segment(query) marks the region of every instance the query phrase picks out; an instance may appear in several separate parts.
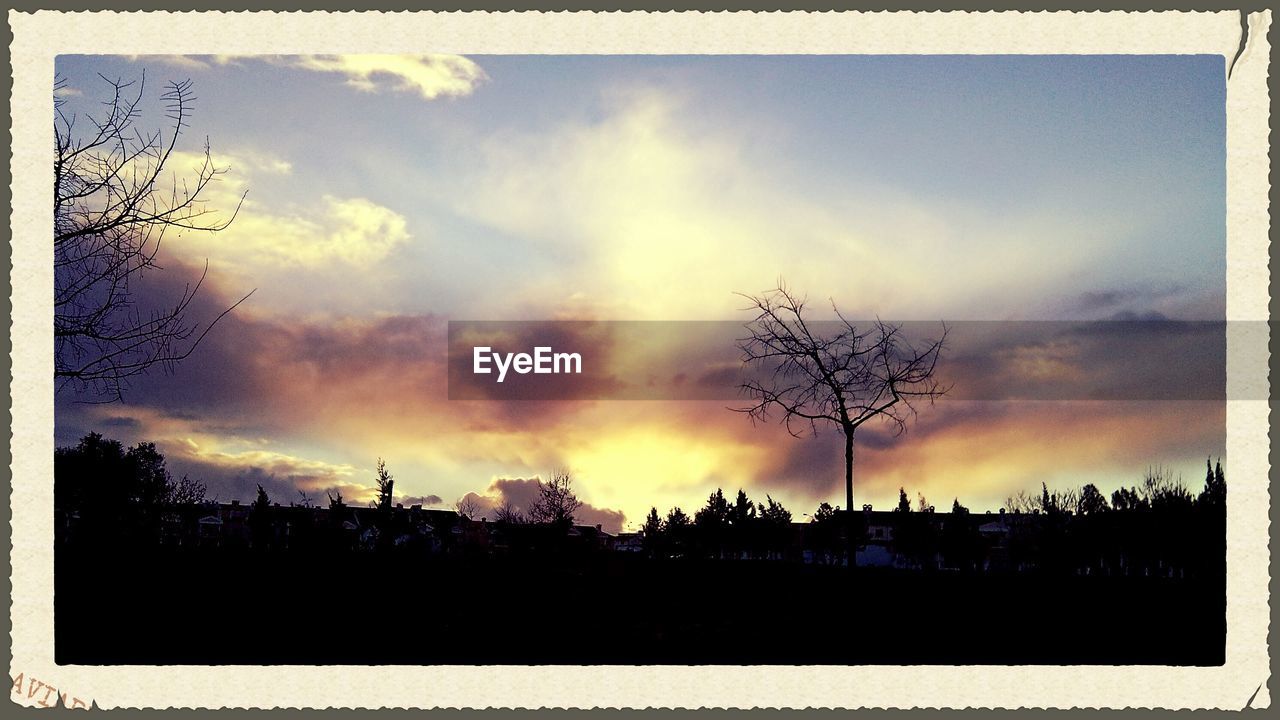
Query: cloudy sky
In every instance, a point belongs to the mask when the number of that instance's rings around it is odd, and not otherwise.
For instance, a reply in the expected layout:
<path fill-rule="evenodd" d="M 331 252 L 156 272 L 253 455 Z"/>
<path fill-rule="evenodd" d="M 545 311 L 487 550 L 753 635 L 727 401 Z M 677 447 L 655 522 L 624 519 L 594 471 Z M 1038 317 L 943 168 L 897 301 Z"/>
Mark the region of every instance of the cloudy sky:
<path fill-rule="evenodd" d="M 165 81 L 192 78 L 199 101 L 172 171 L 190 175 L 205 137 L 226 173 L 207 198 L 228 212 L 247 190 L 244 208 L 227 232 L 168 239 L 163 265 L 138 286 L 139 302 L 164 302 L 207 260 L 211 269 L 196 314 L 204 320 L 256 289 L 173 374 L 153 373 L 132 383 L 122 404 L 87 405 L 68 390 L 56 397 L 58 444 L 94 429 L 127 442 L 155 440 L 175 471 L 205 479 L 213 496 L 248 499 L 259 482 L 281 503 L 337 488 L 357 500 L 369 496 L 376 458 L 384 457 L 407 501 L 449 506 L 469 492 L 485 503 L 526 497 L 532 478 L 569 466 L 589 507 L 583 519 L 616 527 L 641 521 L 649 506 L 696 508 L 715 487 L 781 498 L 798 518 L 824 500 L 844 503 L 839 435 L 795 439 L 777 426 L 754 426 L 715 400 L 501 402 L 448 400 L 444 368 L 448 320 L 749 320 L 738 292 L 762 292 L 781 279 L 810 297 L 816 318 L 830 318 L 830 300 L 848 317 L 962 321 L 1221 320 L 1225 305 L 1225 84 L 1222 57 L 589 57 L 430 56 L 144 57 L 69 56 L 58 59 L 69 110 L 89 112 L 107 90 L 99 76 L 146 79 L 153 108 L 140 122 L 160 128 L 158 93 Z M 1225 415 L 1222 401 L 1152 400 L 1141 391 L 1102 401 L 1115 356 L 1152 356 L 1152 368 L 1182 364 L 1176 342 L 1114 353 L 1080 333 L 1029 333 L 984 322 L 952 357 L 957 394 L 924 411 L 903 438 L 868 427 L 858 449 L 857 501 L 888 506 L 902 486 L 948 508 L 953 496 L 975 509 L 993 509 L 1016 490 L 1094 482 L 1106 491 L 1139 481 L 1148 464 L 1172 467 L 1198 489 L 1205 457 L 1224 451 Z M 1080 392 L 997 401 L 968 387 L 1019 386 L 1029 378 L 1070 381 Z"/>

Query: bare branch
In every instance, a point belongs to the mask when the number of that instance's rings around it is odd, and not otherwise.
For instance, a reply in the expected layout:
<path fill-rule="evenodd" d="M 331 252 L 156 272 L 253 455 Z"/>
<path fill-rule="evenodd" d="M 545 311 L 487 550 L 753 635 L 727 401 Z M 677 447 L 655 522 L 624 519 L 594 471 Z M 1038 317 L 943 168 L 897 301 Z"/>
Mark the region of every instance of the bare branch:
<path fill-rule="evenodd" d="M 169 84 L 161 97 L 169 130 L 144 133 L 134 125 L 141 114 L 146 85 L 145 76 L 135 82 L 100 77 L 111 90 L 101 112 L 86 114 L 87 132 L 77 131 L 77 115 L 67 113 L 65 99 L 57 95 L 65 80 L 55 80 L 54 162 L 55 374 L 60 390 L 70 385 L 111 401 L 120 399 L 129 378 L 157 365 L 167 370 L 192 353 L 212 327 L 247 296 L 202 328 L 186 319 L 188 310 L 209 269 L 168 308 L 141 313 L 135 305 L 133 285 L 148 271 L 162 269 L 156 260 L 166 231 L 218 232 L 227 228 L 239 212 L 243 195 L 228 218 L 219 220 L 202 198 L 212 183 L 227 171 L 215 165 L 206 140 L 202 161 L 193 178 L 163 182 L 166 168 L 189 121 L 194 98 L 190 80 Z"/>

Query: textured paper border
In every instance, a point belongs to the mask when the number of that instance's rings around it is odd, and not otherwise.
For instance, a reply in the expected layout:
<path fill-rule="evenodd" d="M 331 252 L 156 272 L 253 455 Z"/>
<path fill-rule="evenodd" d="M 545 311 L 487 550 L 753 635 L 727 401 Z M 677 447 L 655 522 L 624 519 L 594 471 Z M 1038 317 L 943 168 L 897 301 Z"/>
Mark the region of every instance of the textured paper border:
<path fill-rule="evenodd" d="M 1230 400 L 1227 409 L 1227 449 L 1233 480 L 1228 507 L 1228 626 L 1226 664 L 1217 668 L 1047 666 L 694 666 L 431 666 L 427 667 L 299 666 L 58 666 L 53 662 L 52 487 L 53 436 L 52 267 L 49 261 L 53 67 L 56 54 L 440 52 L 467 54 L 848 54 L 1219 54 L 1232 72 L 1227 83 L 1227 320 L 1268 320 L 1268 12 L 1249 15 L 1249 38 L 1240 54 L 1241 16 L 1233 12 L 877 13 L 70 13 L 43 11 L 32 14 L 12 12 L 13 254 L 12 633 L 11 679 L 21 673 L 102 707 L 524 707 L 1009 707 L 1090 707 L 1237 708 L 1269 706 L 1268 406 L 1261 400 Z M 1228 385 L 1253 384 L 1268 358 L 1266 324 L 1247 323 L 1251 331 L 1228 331 Z"/>

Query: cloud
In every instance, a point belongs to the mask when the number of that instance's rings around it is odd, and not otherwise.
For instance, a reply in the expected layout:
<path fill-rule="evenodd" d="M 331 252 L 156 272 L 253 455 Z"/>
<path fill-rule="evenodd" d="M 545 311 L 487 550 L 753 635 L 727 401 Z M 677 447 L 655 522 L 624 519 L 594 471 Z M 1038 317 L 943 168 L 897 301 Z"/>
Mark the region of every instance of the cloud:
<path fill-rule="evenodd" d="M 459 97 L 471 94 L 477 86 L 488 79 L 484 69 L 464 56 L 445 54 L 402 55 L 380 54 L 344 54 L 344 55 L 162 55 L 130 56 L 134 59 L 149 60 L 188 70 L 203 70 L 217 66 L 229 65 L 242 66 L 255 62 L 265 63 L 315 72 L 341 75 L 348 85 L 365 92 L 380 92 L 384 91 L 413 93 L 426 100 L 433 100 L 442 97 Z"/>
<path fill-rule="evenodd" d="M 459 501 L 470 501 L 481 515 L 492 520 L 496 518 L 497 509 L 508 504 L 515 510 L 527 516 L 538 497 L 539 478 L 495 478 L 483 493 L 468 492 Z M 575 514 L 575 523 L 586 525 L 600 525 L 604 531 L 616 534 L 622 530 L 626 518 L 622 511 L 596 507 L 589 503 L 584 502 L 582 506 Z"/>
<path fill-rule="evenodd" d="M 1065 310 L 1070 315 L 1083 315 L 1085 319 L 1100 318 L 1114 320 L 1164 320 L 1171 316 L 1214 318 L 1222 313 L 1204 312 L 1206 298 L 1196 296 L 1180 284 L 1164 287 L 1146 287 L 1120 286 L 1084 292 L 1065 303 Z"/>
<path fill-rule="evenodd" d="M 218 233 L 188 233 L 166 247 L 189 261 L 210 258 L 212 264 L 250 274 L 257 271 L 335 268 L 365 270 L 381 261 L 411 238 L 405 216 L 365 198 L 324 195 L 302 206 L 281 204 L 269 207 L 255 200 L 251 192 L 255 178 L 266 176 L 286 176 L 292 173 L 292 164 L 285 159 L 257 152 L 214 155 L 214 165 L 227 170 L 201 195 L 206 207 L 216 213 L 211 222 L 230 219 L 231 213 L 239 209 L 229 227 Z M 174 152 L 165 166 L 179 178 L 194 176 L 205 159 L 200 153 Z"/>
<path fill-rule="evenodd" d="M 360 470 L 349 464 L 332 462 L 286 453 L 273 448 L 271 440 L 230 433 L 212 432 L 203 422 L 171 418 L 150 408 L 137 407 L 131 424 L 111 423 L 111 418 L 94 422 L 92 426 L 127 444 L 145 441 L 153 441 L 165 456 L 168 469 L 175 477 L 188 476 L 205 484 L 209 499 L 250 501 L 255 497 L 257 486 L 262 486 L 273 501 L 285 504 L 301 501 L 303 492 L 313 500 L 323 499 L 325 494 L 339 492 L 350 501 L 361 503 L 371 500 L 375 494 L 371 481 L 366 483 L 359 481 Z M 60 436 L 60 444 L 68 444 L 71 440 Z"/>
<path fill-rule="evenodd" d="M 539 468 L 571 466 L 587 506 L 579 519 L 615 528 L 657 506 L 697 509 L 711 490 L 744 488 L 753 498 L 769 493 L 800 513 L 823 501 L 844 505 L 842 447 L 838 430 L 796 440 L 775 424 L 754 426 L 720 401 L 450 401 L 447 396 L 447 322 L 434 314 L 314 319 L 255 313 L 243 306 L 222 320 L 197 351 L 170 374 L 151 373 L 126 392 L 125 406 L 85 406 L 59 395 L 56 428 L 59 444 L 70 444 L 86 431 L 106 429 L 123 441 L 153 440 L 185 471 L 225 493 L 251 493 L 261 481 L 274 498 L 337 489 L 357 503 L 372 497 L 373 458 L 385 457 L 406 497 L 459 498 L 478 486 L 478 478 L 493 478 L 476 497 L 486 512 L 505 499 L 527 508 Z M 858 430 L 855 475 L 858 502 L 890 503 L 900 485 L 922 491 L 940 505 L 953 494 L 974 508 L 996 507 L 1007 494 L 1043 480 L 1066 486 L 1094 482 L 1107 491 L 1153 462 L 1198 468 L 1204 454 L 1221 454 L 1226 447 L 1223 401 L 1140 402 L 1118 399 L 1126 387 L 1209 376 L 1218 350 L 1188 324 L 1186 335 L 1168 334 L 1183 323 L 1100 323 L 966 324 L 955 329 L 956 350 L 943 359 L 950 378 L 978 397 L 1056 398 L 967 401 L 959 391 L 922 412 L 907 434 L 898 438 L 871 422 Z M 161 306 L 190 279 L 190 267 L 168 263 L 137 286 L 140 310 Z M 227 305 L 228 296 L 211 282 L 192 307 L 194 319 L 206 321 Z M 1125 373 L 1136 356 L 1142 377 Z M 1110 401 L 1083 400 L 1100 392 Z"/>
<path fill-rule="evenodd" d="M 429 494 L 431 495 L 416 495 L 396 496 L 395 501 L 396 502 L 407 507 L 415 505 L 421 505 L 428 508 L 441 506 L 444 501 L 439 495 Z"/>
<path fill-rule="evenodd" d="M 514 283 L 501 296 L 476 298 L 494 316 L 514 308 L 547 316 L 672 320 L 739 317 L 742 302 L 734 292 L 754 292 L 769 286 L 779 275 L 815 294 L 815 306 L 827 314 L 825 299 L 833 296 L 848 315 L 895 317 L 997 317 L 1026 311 L 1027 299 L 1056 293 L 1070 273 L 1096 261 L 1093 254 L 1108 252 L 1121 218 L 1105 217 L 1083 228 L 1069 212 L 1056 206 L 990 210 L 890 187 L 854 169 L 834 181 L 801 167 L 785 150 L 799 141 L 777 126 L 754 126 L 749 119 L 729 125 L 707 123 L 696 103 L 670 87 L 616 89 L 601 96 L 591 115 L 568 115 L 550 129 L 500 131 L 459 143 L 441 158 L 449 170 L 422 181 L 467 219 L 519 240 L 525 251 L 510 262 L 548 262 L 555 272 L 511 273 Z M 1024 269 L 1011 280 L 1008 267 Z"/>
<path fill-rule="evenodd" d="M 416 93 L 424 99 L 431 100 L 441 97 L 455 97 L 469 95 L 477 85 L 488 78 L 476 63 L 462 56 L 441 54 L 416 55 L 392 55 L 364 54 L 360 55 L 314 55 L 291 57 L 284 60 L 289 66 L 320 72 L 342 74 L 346 79 L 347 84 L 366 92 L 377 92 L 385 90 Z"/>

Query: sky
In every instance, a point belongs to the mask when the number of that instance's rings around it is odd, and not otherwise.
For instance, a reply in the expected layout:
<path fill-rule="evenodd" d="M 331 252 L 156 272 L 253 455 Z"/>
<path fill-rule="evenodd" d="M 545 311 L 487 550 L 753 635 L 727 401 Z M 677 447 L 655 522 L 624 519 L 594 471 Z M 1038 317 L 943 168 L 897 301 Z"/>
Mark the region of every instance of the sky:
<path fill-rule="evenodd" d="M 444 364 L 448 320 L 748 320 L 741 298 L 784 282 L 808 297 L 815 319 L 832 319 L 832 302 L 848 317 L 985 323 L 950 357 L 958 392 L 921 412 L 901 438 L 869 425 L 857 438 L 856 503 L 888 508 L 902 487 L 942 508 L 956 498 L 973 510 L 993 510 L 1018 489 L 1136 485 L 1149 465 L 1164 465 L 1198 490 L 1206 457 L 1224 453 L 1225 405 L 1219 400 L 1098 399 L 1118 355 L 1150 356 L 1147 370 L 1182 363 L 1176 346 L 1118 354 L 1076 334 L 1028 334 L 1014 321 L 1221 320 L 1225 312 L 1225 69 L 1219 56 L 62 56 L 56 64 L 69 110 L 91 113 L 111 78 L 146 78 L 149 105 L 141 126 L 163 128 L 159 94 L 165 81 L 192 79 L 199 100 L 170 168 L 178 179 L 192 175 L 206 137 L 224 174 L 208 193 L 209 206 L 227 213 L 247 194 L 233 225 L 221 234 L 191 233 L 166 240 L 161 270 L 137 285 L 138 301 L 162 304 L 208 262 L 211 271 L 192 314 L 206 321 L 251 290 L 254 295 L 215 327 L 192 359 L 134 380 L 121 404 L 89 405 L 69 390 L 55 397 L 58 445 L 94 430 L 127 442 L 156 441 L 174 472 L 202 479 L 217 499 L 250 499 L 259 483 L 282 504 L 338 490 L 359 502 L 370 498 L 377 458 L 385 458 L 403 502 L 448 507 L 470 493 L 482 507 L 528 501 L 535 479 L 569 467 L 585 507 L 579 519 L 616 529 L 638 526 L 649 507 L 696 509 L 716 487 L 779 499 L 800 519 L 823 501 L 844 502 L 841 440 L 835 431 L 796 439 L 776 425 L 754 425 L 716 400 L 577 400 L 518 402 L 449 399 Z M 1028 379 L 1065 380 L 1097 390 L 999 401 L 965 387 L 1017 384 Z"/>

